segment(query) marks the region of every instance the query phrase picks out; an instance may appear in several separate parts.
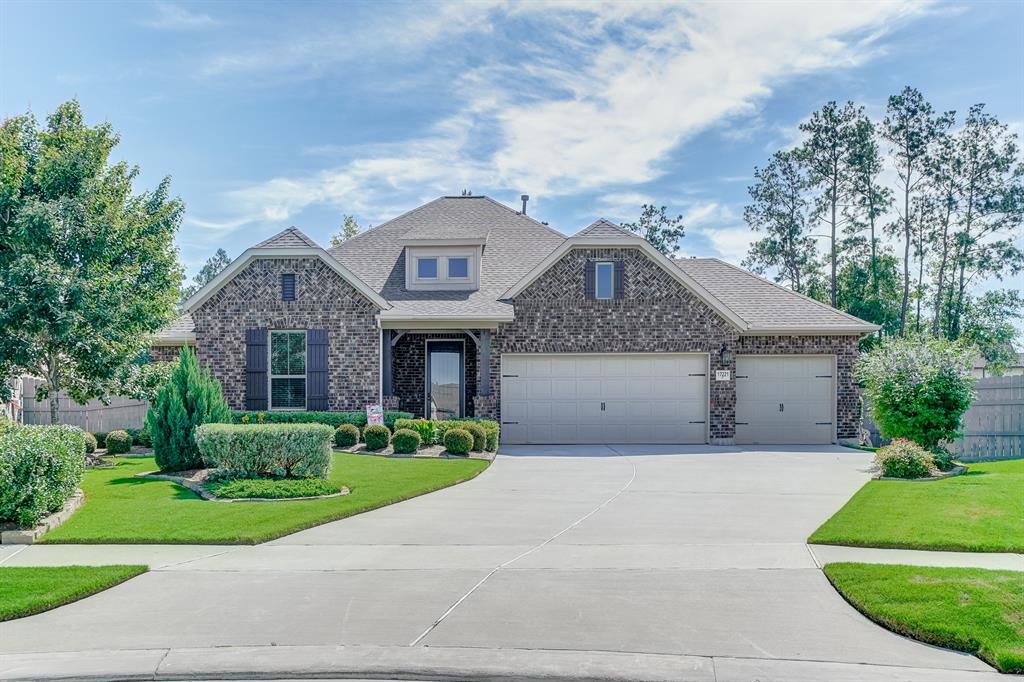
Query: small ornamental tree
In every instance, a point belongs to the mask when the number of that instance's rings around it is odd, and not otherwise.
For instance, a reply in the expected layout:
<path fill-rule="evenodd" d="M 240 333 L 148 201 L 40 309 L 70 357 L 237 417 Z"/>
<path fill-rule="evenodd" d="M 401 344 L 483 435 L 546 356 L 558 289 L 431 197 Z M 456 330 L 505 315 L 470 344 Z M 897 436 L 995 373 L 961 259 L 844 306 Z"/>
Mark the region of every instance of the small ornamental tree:
<path fill-rule="evenodd" d="M 230 409 L 223 397 L 220 384 L 211 377 L 208 369 L 200 369 L 195 353 L 191 348 L 186 347 L 180 353 L 179 360 L 168 381 L 158 392 L 147 414 L 146 427 L 151 435 L 155 458 L 161 470 L 182 470 L 202 467 L 203 461 L 194 439 L 195 427 L 205 423 L 229 423 L 231 419 Z"/>
<path fill-rule="evenodd" d="M 865 387 L 873 418 L 886 438 L 907 438 L 932 451 L 943 441 L 957 438 L 960 434 L 960 420 L 974 398 L 971 368 L 976 352 L 972 346 L 931 338 L 893 338 L 862 355 L 855 371 L 856 377 Z"/>

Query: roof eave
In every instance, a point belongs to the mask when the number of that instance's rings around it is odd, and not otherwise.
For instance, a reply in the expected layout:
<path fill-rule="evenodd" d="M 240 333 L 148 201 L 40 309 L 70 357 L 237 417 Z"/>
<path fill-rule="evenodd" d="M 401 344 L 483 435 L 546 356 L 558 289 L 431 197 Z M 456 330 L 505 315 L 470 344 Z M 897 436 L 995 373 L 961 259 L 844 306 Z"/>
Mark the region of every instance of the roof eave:
<path fill-rule="evenodd" d="M 864 325 L 838 326 L 827 327 L 813 326 L 769 327 L 749 327 L 740 333 L 741 336 L 784 336 L 788 335 L 807 336 L 865 335 L 879 330 L 881 326 L 870 324 L 862 324 Z"/>

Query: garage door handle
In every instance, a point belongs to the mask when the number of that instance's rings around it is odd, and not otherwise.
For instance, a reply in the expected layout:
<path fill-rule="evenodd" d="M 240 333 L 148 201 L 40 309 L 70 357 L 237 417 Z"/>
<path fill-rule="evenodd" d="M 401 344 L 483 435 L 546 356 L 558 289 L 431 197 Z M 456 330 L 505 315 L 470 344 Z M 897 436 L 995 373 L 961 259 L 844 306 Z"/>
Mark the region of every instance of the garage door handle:
<path fill-rule="evenodd" d="M 601 408 L 600 406 L 601 411 L 605 411 L 606 409 L 606 404 L 605 402 L 601 402 Z"/>
<path fill-rule="evenodd" d="M 779 410 L 780 412 L 784 412 L 784 405 L 785 404 L 781 403 L 779 405 Z"/>
<path fill-rule="evenodd" d="M 816 425 L 832 425 L 832 422 L 816 422 Z"/>
<path fill-rule="evenodd" d="M 692 420 L 688 422 L 691 424 L 703 424 L 706 422 L 704 421 L 692 421 Z"/>
<path fill-rule="evenodd" d="M 517 425 L 520 423 L 516 421 L 503 421 L 502 424 L 505 425 Z"/>

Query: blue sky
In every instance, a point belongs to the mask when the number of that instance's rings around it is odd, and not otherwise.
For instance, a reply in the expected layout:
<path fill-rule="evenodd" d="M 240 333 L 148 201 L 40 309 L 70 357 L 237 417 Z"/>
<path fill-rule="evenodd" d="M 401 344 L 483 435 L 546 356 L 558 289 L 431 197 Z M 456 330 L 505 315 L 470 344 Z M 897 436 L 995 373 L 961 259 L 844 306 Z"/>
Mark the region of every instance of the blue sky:
<path fill-rule="evenodd" d="M 531 194 L 530 213 L 569 234 L 601 216 L 619 221 L 634 219 L 643 201 L 653 201 L 686 216 L 687 234 L 680 246 L 686 255 L 715 255 L 739 262 L 751 238 L 741 219 L 752 169 L 776 149 L 794 143 L 799 122 L 826 101 L 853 99 L 879 119 L 887 97 L 909 84 L 919 87 L 938 109 L 964 110 L 977 101 L 1018 130 L 1024 130 L 1024 2 L 902 3 L 705 4 L 475 3 L 17 2 L 0 2 L 0 115 L 32 111 L 42 118 L 64 99 L 78 97 L 90 121 L 109 120 L 123 136 L 117 155 L 141 166 L 144 187 L 169 174 L 188 211 L 177 243 L 190 274 L 220 245 L 234 257 L 249 245 L 293 223 L 324 244 L 348 212 L 364 226 L 379 223 L 436 196 L 470 190 L 517 206 L 520 193 Z"/>

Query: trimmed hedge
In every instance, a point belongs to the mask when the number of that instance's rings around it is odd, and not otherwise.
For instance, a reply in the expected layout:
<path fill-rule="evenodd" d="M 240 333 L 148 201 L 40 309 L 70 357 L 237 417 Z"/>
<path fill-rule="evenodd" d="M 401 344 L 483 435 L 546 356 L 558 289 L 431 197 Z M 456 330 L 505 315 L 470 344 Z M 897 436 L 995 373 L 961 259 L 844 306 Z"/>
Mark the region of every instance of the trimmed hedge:
<path fill-rule="evenodd" d="M 496 451 L 499 443 L 500 427 L 497 421 L 480 418 L 461 418 L 452 420 L 443 420 L 435 422 L 435 438 L 434 442 L 443 444 L 445 435 L 448 430 L 452 428 L 460 428 L 465 430 L 465 423 L 471 423 L 477 424 L 484 429 L 486 436 L 485 450 L 490 451 Z"/>
<path fill-rule="evenodd" d="M 98 442 L 95 436 L 91 433 L 87 432 L 83 432 L 83 435 L 85 443 L 85 450 L 86 454 L 90 454 L 94 453 L 98 446 Z"/>
<path fill-rule="evenodd" d="M 467 423 L 464 428 L 468 432 L 473 436 L 473 443 L 472 450 L 478 452 L 484 451 L 486 444 L 486 433 L 483 427 L 477 423 Z"/>
<path fill-rule="evenodd" d="M 355 425 L 361 429 L 367 425 L 367 419 L 365 411 L 318 411 L 233 411 L 230 419 L 234 423 L 262 424 L 283 423 L 315 423 L 326 424 L 335 428 L 346 423 Z M 396 420 L 401 419 L 409 419 L 413 417 L 412 413 L 395 411 L 396 412 L 385 412 L 383 416 L 384 422 L 389 428 L 394 429 Z"/>
<path fill-rule="evenodd" d="M 34 526 L 44 515 L 58 510 L 74 492 L 81 480 L 84 471 L 86 443 L 83 431 L 76 427 L 60 425 L 56 426 L 21 426 L 3 431 L 0 435 L 0 521 L 11 521 L 23 526 Z"/>
<path fill-rule="evenodd" d="M 392 444 L 394 452 L 400 454 L 407 454 L 416 452 L 422 442 L 419 433 L 411 429 L 400 428 L 396 430 L 392 438 Z"/>
<path fill-rule="evenodd" d="M 331 460 L 330 443 L 335 430 L 324 424 L 272 424 L 252 425 L 212 424 L 197 426 L 195 440 L 204 461 L 209 466 L 219 468 L 222 476 L 238 478 L 286 477 L 295 478 L 325 478 L 330 470 Z"/>
<path fill-rule="evenodd" d="M 379 450 L 385 448 L 389 444 L 391 433 L 386 425 L 367 425 L 363 431 L 363 439 L 368 450 Z"/>
<path fill-rule="evenodd" d="M 130 434 L 123 430 L 114 430 L 107 434 L 105 441 L 107 453 L 111 455 L 124 454 L 130 452 L 132 445 L 132 438 Z"/>
<path fill-rule="evenodd" d="M 408 429 L 416 431 L 420 437 L 421 443 L 430 444 L 434 442 L 435 425 L 433 421 L 427 419 L 419 418 L 417 419 L 397 419 L 395 422 L 395 429 Z"/>
<path fill-rule="evenodd" d="M 334 436 L 335 445 L 339 447 L 354 447 L 360 440 L 361 436 L 359 428 L 353 424 L 345 423 L 337 427 Z"/>
<path fill-rule="evenodd" d="M 305 479 L 235 479 L 208 484 L 206 488 L 217 496 L 226 499 L 243 499 L 252 498 L 275 499 L 297 499 L 335 494 L 341 491 L 339 486 L 326 480 L 317 478 Z"/>
<path fill-rule="evenodd" d="M 451 428 L 445 432 L 444 443 L 446 449 L 453 454 L 460 455 L 468 454 L 473 444 L 473 436 L 469 432 L 462 428 Z"/>

